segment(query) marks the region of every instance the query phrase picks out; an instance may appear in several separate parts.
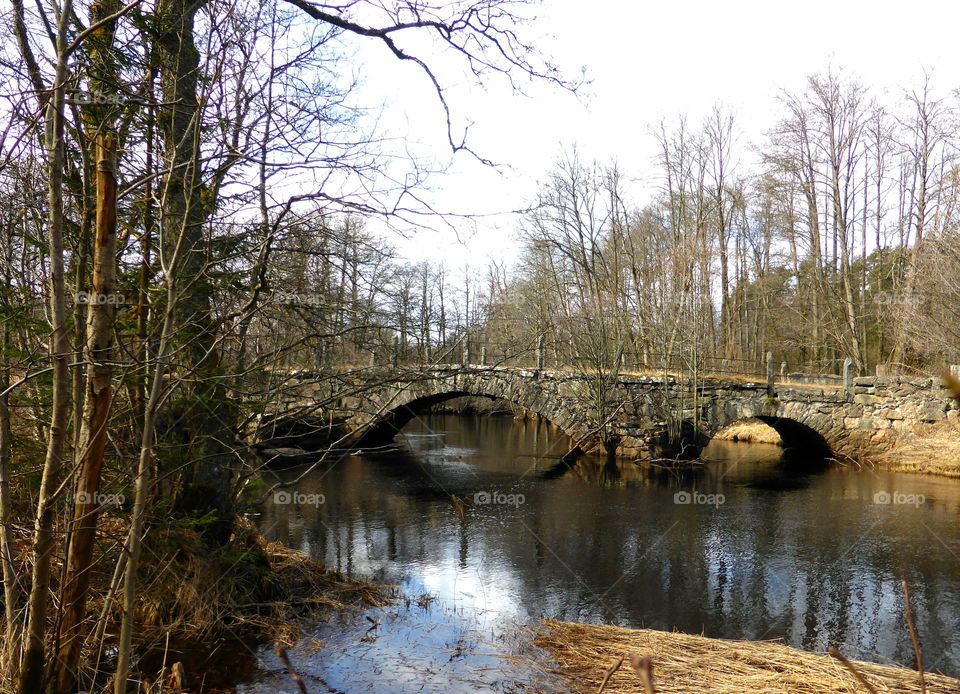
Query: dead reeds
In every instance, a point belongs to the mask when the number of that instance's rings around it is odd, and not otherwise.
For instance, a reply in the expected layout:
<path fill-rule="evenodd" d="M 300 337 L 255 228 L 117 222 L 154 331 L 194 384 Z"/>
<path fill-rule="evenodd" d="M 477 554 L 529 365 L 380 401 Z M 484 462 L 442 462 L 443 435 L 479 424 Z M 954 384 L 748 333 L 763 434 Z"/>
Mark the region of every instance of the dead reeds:
<path fill-rule="evenodd" d="M 192 530 L 180 528 L 158 528 L 152 541 L 160 546 L 145 555 L 137 615 L 136 649 L 143 655 L 139 676 L 162 683 L 169 673 L 153 674 L 164 665 L 152 654 L 165 653 L 164 642 L 176 644 L 177 659 L 190 652 L 195 669 L 223 638 L 233 638 L 254 644 L 269 641 L 290 645 L 301 638 L 303 625 L 338 610 L 385 606 L 393 597 L 393 588 L 350 578 L 301 552 L 263 537 L 250 521 L 239 519 L 230 545 L 218 551 L 203 548 Z M 91 679 L 107 677 L 99 654 L 109 649 L 120 609 L 114 602 L 105 608 L 107 597 L 102 589 L 110 584 L 106 577 L 98 577 L 90 600 L 93 614 L 106 609 L 105 643 L 89 642 L 90 658 L 82 664 Z M 191 672 L 188 665 L 186 676 L 204 678 L 206 691 L 216 691 L 219 684 L 229 685 L 219 673 Z M 166 685 L 164 691 L 178 691 L 173 685 Z M 176 551 L 160 551 L 168 546 Z M 163 562 L 150 560 L 162 556 Z"/>
<path fill-rule="evenodd" d="M 759 642 L 720 640 L 687 634 L 546 620 L 536 643 L 554 656 L 559 666 L 558 673 L 566 677 L 571 691 L 582 692 L 631 693 L 649 691 L 638 670 L 619 667 L 625 656 L 643 656 L 657 669 L 656 690 L 659 694 L 682 693 L 742 694 L 746 692 L 765 694 L 850 694 L 869 691 L 858 680 L 856 673 L 877 692 L 919 693 L 924 691 L 916 671 L 903 668 L 849 660 L 849 667 L 828 655 L 801 651 L 779 642 Z M 931 694 L 957 694 L 960 690 L 960 680 L 939 675 L 925 674 L 925 688 Z"/>
<path fill-rule="evenodd" d="M 888 471 L 936 475 L 960 479 L 960 420 L 953 419 L 931 424 L 916 425 L 912 429 L 900 431 L 891 447 L 872 456 L 869 462 Z"/>

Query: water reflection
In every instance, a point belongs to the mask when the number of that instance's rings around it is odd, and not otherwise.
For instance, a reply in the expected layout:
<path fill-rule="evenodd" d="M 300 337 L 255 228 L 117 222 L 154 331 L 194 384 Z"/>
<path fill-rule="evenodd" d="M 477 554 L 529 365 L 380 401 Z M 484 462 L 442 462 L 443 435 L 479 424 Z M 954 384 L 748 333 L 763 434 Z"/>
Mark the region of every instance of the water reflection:
<path fill-rule="evenodd" d="M 410 658 L 409 642 L 396 636 L 418 619 L 429 619 L 433 636 L 424 637 L 431 653 L 450 654 L 466 642 L 474 653 L 513 653 L 521 639 L 504 636 L 541 617 L 680 630 L 727 638 L 766 639 L 779 637 L 796 646 L 820 651 L 835 643 L 853 658 L 912 664 L 912 647 L 903 625 L 900 580 L 909 581 L 928 668 L 960 676 L 960 541 L 957 536 L 960 484 L 951 480 L 818 467 L 814 461 L 781 461 L 779 448 L 713 442 L 702 465 L 683 470 L 581 459 L 569 465 L 559 460 L 568 443 L 560 432 L 543 422 L 477 417 L 435 416 L 407 428 L 396 452 L 348 458 L 308 476 L 298 487 L 303 493 L 324 494 L 323 505 L 266 505 L 261 523 L 265 532 L 345 572 L 401 585 L 408 594 L 433 593 L 441 604 L 428 618 L 405 606 L 386 616 L 393 632 L 379 634 L 378 646 L 358 643 L 361 631 L 325 629 L 325 637 L 339 643 L 351 667 L 336 667 L 337 657 L 314 658 L 309 665 L 324 682 L 355 692 L 374 682 L 354 655 L 357 648 L 380 648 L 379 659 Z M 460 520 L 450 505 L 451 493 L 467 501 L 465 517 Z M 445 661 L 463 663 L 464 673 L 474 664 L 467 656 Z M 439 667 L 432 661 L 412 664 L 413 669 Z"/>

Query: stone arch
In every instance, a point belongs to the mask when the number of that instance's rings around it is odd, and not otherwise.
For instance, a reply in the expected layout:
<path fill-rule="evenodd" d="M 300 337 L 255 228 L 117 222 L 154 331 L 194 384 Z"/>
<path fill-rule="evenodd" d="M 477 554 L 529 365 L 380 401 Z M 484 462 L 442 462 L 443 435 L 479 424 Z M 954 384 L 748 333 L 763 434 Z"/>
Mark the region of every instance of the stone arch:
<path fill-rule="evenodd" d="M 836 440 L 827 421 L 820 421 L 817 417 L 801 412 L 782 413 L 772 414 L 768 412 L 746 413 L 742 416 L 722 418 L 712 423 L 709 439 L 720 431 L 738 423 L 750 420 L 758 421 L 768 426 L 778 434 L 784 451 L 792 457 L 799 456 L 812 456 L 819 459 L 829 458 L 833 455 L 835 448 L 840 442 Z"/>
<path fill-rule="evenodd" d="M 470 393 L 459 391 L 452 391 L 445 393 L 425 396 L 414 398 L 385 411 L 371 422 L 361 434 L 357 445 L 378 445 L 389 442 L 401 429 L 418 415 L 434 405 L 453 399 L 466 396 L 495 398 L 491 396 Z"/>
<path fill-rule="evenodd" d="M 500 373 L 492 369 L 467 372 L 450 370 L 424 374 L 411 382 L 375 389 L 364 394 L 363 411 L 351 418 L 352 427 L 358 432 L 354 444 L 361 447 L 386 444 L 411 420 L 431 406 L 460 397 L 478 397 L 508 401 L 549 421 L 570 437 L 572 446 L 565 457 L 574 457 L 594 448 L 597 444 L 590 436 L 591 427 L 574 399 L 560 396 L 556 390 L 545 384 L 536 371 L 523 374 Z"/>
<path fill-rule="evenodd" d="M 803 454 L 808 453 L 823 458 L 832 455 L 832 447 L 825 436 L 815 428 L 800 420 L 787 417 L 760 415 L 755 418 L 770 427 L 779 434 L 785 451 Z"/>

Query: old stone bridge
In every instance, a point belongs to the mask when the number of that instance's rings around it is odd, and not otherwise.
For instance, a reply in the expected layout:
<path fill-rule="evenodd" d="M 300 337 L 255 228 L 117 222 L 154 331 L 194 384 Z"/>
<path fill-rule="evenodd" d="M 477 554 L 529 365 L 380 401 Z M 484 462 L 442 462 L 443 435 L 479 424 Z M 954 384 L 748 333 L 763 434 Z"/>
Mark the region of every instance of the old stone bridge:
<path fill-rule="evenodd" d="M 705 377 L 694 381 L 676 376 L 622 374 L 607 381 L 579 372 L 469 365 L 408 369 L 392 373 L 383 369 L 362 369 L 342 375 L 338 384 L 351 394 L 338 399 L 338 416 L 354 434 L 352 442 L 364 447 L 389 441 L 407 422 L 433 405 L 458 397 L 473 396 L 505 400 L 556 425 L 571 437 L 571 455 L 606 452 L 643 460 L 663 452 L 664 448 L 677 443 L 692 453 L 723 427 L 745 418 L 758 418 L 779 432 L 785 448 L 860 460 L 891 445 L 901 431 L 959 416 L 957 403 L 938 379 L 890 377 L 848 377 L 838 382 L 810 382 L 818 379 L 784 377 L 756 382 L 738 377 Z M 299 374 L 301 398 L 310 399 L 311 380 L 309 374 Z"/>

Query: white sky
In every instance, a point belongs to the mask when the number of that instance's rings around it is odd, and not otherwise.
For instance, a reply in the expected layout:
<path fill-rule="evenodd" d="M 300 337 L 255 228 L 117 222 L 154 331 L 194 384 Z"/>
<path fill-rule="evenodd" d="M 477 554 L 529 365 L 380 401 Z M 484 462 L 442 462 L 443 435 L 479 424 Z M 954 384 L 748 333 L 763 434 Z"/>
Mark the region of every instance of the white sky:
<path fill-rule="evenodd" d="M 478 89 L 454 67 L 441 69 L 453 87 L 449 97 L 458 123 L 472 122 L 469 141 L 478 152 L 504 166 L 492 170 L 459 153 L 450 170 L 434 179 L 430 199 L 441 210 L 487 215 L 475 227 L 461 225 L 460 239 L 448 229 L 419 233 L 407 240 L 392 239 L 410 259 L 445 260 L 450 268 L 482 268 L 490 258 L 509 261 L 517 249 L 512 240 L 518 218 L 508 213 L 529 203 L 562 149 L 576 146 L 583 160 L 615 161 L 633 180 L 638 205 L 649 195 L 656 147 L 649 129 L 664 118 L 671 122 L 684 113 L 695 127 L 716 102 L 733 108 L 741 135 L 741 160 L 748 163 L 750 142 L 759 142 L 777 117 L 779 90 L 801 91 L 806 76 L 832 67 L 861 80 L 887 105 L 899 107 L 904 89 L 921 85 L 924 68 L 932 73 L 934 87 L 940 93 L 960 87 L 960 3 L 917 1 L 907 3 L 809 0 L 802 3 L 702 0 L 683 2 L 640 2 L 545 0 L 527 34 L 544 37 L 538 43 L 575 78 L 583 65 L 591 83 L 579 99 L 556 88 L 534 85 L 528 97 L 512 95 L 502 81 L 494 80 L 486 91 Z M 440 106 L 426 78 L 410 65 L 401 65 L 375 44 L 360 42 L 357 55 L 363 61 L 358 70 L 364 82 L 360 96 L 385 105 L 382 123 L 393 135 L 407 138 L 416 152 L 444 162 L 449 158 Z"/>

